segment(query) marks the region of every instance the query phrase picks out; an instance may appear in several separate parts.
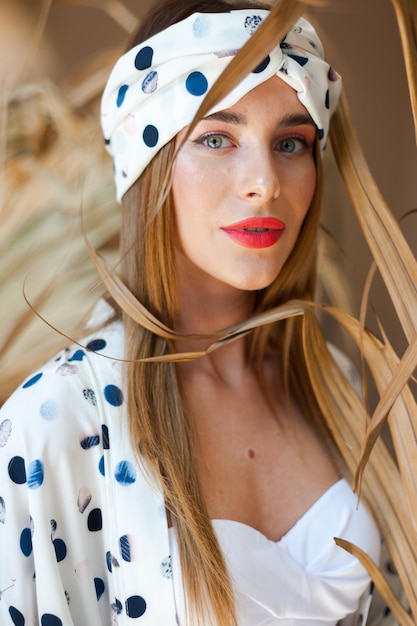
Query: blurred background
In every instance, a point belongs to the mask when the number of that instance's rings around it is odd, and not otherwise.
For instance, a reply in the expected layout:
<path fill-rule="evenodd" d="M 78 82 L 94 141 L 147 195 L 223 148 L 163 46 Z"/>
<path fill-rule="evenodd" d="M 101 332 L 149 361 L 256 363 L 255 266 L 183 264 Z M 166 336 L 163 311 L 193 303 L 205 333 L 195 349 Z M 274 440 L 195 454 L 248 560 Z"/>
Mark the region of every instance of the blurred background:
<path fill-rule="evenodd" d="M 120 208 L 114 202 L 110 160 L 104 152 L 98 120 L 99 97 L 112 64 L 123 50 L 129 34 L 153 0 L 0 0 L 0 387 L 0 402 L 58 340 L 67 341 L 35 316 L 28 307 L 23 294 L 43 317 L 62 333 L 73 337 L 78 323 L 101 293 L 83 238 L 84 234 L 111 266 L 117 263 L 117 232 Z M 321 34 L 330 62 L 342 75 L 357 129 L 368 163 L 384 196 L 398 220 L 417 205 L 415 138 L 402 52 L 394 11 L 390 0 L 330 0 L 325 7 L 312 9 L 309 14 Z M 342 247 L 330 253 L 330 262 L 342 267 L 353 286 L 352 294 L 341 282 L 339 295 L 358 316 L 360 298 L 371 259 L 329 151 L 324 160 L 328 178 L 323 222 Z M 368 326 L 377 331 L 373 306 L 399 354 L 406 345 L 382 282 L 376 276 L 371 293 Z M 417 251 L 417 218 L 410 216 L 402 224 L 412 250 Z"/>

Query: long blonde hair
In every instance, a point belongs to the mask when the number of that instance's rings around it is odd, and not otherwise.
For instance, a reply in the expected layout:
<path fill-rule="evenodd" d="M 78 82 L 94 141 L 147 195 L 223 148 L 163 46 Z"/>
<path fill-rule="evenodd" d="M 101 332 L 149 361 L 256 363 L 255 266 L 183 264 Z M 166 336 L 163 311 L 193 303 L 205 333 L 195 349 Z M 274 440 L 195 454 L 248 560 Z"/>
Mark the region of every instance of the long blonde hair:
<path fill-rule="evenodd" d="M 224 560 L 210 521 L 199 482 L 194 455 L 194 433 L 175 363 L 147 363 L 140 360 L 152 356 L 160 356 L 173 350 L 168 341 L 139 326 L 124 312 L 123 319 L 126 335 L 126 378 L 130 429 L 133 443 L 163 487 L 166 505 L 177 533 L 186 600 L 194 622 L 212 612 L 216 624 L 223 626 L 236 624 L 233 595 Z M 166 326 L 173 327 L 178 301 L 172 227 L 172 199 L 169 194 L 159 210 L 160 196 L 174 157 L 174 140 L 161 149 L 137 182 L 128 190 L 123 199 L 121 250 L 122 281 L 140 303 Z M 313 200 L 292 253 L 274 283 L 257 294 L 254 314 L 261 313 L 292 298 L 311 300 L 314 294 L 316 249 L 322 194 L 321 158 L 317 147 L 315 154 L 317 165 L 317 184 Z M 316 421 L 317 406 L 310 386 L 305 363 L 300 355 L 301 325 L 297 319 L 257 329 L 248 339 L 248 357 L 257 361 L 261 375 L 266 349 L 287 353 L 287 376 L 290 387 L 301 386 L 304 403 L 309 415 Z M 204 10 L 205 3 L 193 2 L 186 5 L 187 11 Z M 231 8 L 225 2 L 216 3 L 215 7 L 210 3 L 210 10 L 225 10 Z M 176 18 L 179 6 L 184 10 L 185 4 L 175 2 Z M 149 37 L 149 31 L 146 21 L 141 30 Z"/>

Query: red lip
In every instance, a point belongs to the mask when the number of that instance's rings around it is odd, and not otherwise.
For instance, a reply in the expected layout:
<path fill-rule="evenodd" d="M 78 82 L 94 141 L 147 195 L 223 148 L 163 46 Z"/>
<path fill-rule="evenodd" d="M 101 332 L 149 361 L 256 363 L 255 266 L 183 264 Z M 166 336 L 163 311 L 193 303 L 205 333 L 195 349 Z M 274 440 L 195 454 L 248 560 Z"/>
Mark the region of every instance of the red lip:
<path fill-rule="evenodd" d="M 277 230 L 281 230 L 285 229 L 285 225 L 282 221 L 272 217 L 251 217 L 224 227 L 223 226 L 223 230 L 241 230 L 253 228 L 270 229 Z"/>
<path fill-rule="evenodd" d="M 251 217 L 224 227 L 221 229 L 232 239 L 242 246 L 250 248 L 266 248 L 272 246 L 279 240 L 285 229 L 285 223 L 273 217 Z"/>

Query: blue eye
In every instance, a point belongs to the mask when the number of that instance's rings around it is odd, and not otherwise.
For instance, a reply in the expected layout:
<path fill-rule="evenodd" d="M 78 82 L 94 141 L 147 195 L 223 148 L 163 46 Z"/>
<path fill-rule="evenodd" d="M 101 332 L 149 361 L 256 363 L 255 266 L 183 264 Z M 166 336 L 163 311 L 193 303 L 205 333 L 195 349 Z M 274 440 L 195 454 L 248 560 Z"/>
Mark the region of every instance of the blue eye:
<path fill-rule="evenodd" d="M 292 155 L 301 155 L 307 151 L 311 149 L 312 145 L 310 143 L 305 137 L 299 136 L 293 137 L 287 137 L 278 142 L 277 149 L 281 152 L 285 154 Z"/>
<path fill-rule="evenodd" d="M 210 135 L 205 138 L 206 145 L 210 148 L 214 149 L 218 149 L 222 147 L 223 145 L 223 137 L 219 135 Z"/>
<path fill-rule="evenodd" d="M 232 145 L 231 141 L 228 137 L 218 133 L 208 133 L 210 134 L 205 134 L 195 140 L 195 143 L 205 146 L 212 150 L 219 150 L 222 148 L 226 148 Z"/>
<path fill-rule="evenodd" d="M 282 152 L 291 153 L 295 152 L 297 148 L 297 142 L 296 140 L 291 138 L 287 138 L 280 142 L 279 147 Z"/>

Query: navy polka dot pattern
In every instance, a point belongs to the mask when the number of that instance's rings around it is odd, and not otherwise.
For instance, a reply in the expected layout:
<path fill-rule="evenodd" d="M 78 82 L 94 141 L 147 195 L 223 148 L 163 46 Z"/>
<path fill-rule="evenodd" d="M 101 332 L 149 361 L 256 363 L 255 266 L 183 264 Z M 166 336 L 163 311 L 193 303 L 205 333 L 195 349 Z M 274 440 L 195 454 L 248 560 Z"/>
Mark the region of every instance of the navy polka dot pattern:
<path fill-rule="evenodd" d="M 122 85 L 119 89 L 116 104 L 117 102 L 117 106 L 120 107 L 122 106 L 127 92 L 129 87 L 127 86 L 129 85 Z"/>
<path fill-rule="evenodd" d="M 132 549 L 131 540 L 129 536 L 125 535 L 119 538 L 119 546 L 120 554 L 123 560 L 127 562 L 131 562 L 133 558 L 133 553 Z"/>
<path fill-rule="evenodd" d="M 86 347 L 90 350 L 93 351 L 99 351 L 103 350 L 106 346 L 106 341 L 102 339 L 97 339 L 89 342 Z"/>
<path fill-rule="evenodd" d="M 117 407 L 121 406 L 123 402 L 123 394 L 121 390 L 118 386 L 114 385 L 107 385 L 104 389 L 104 396 L 107 402 L 111 405 Z"/>
<path fill-rule="evenodd" d="M 123 358 L 122 327 L 115 322 L 99 335 L 90 337 L 83 342 L 84 348 L 75 346 L 63 352 L 23 383 L 2 408 L 0 417 L 0 625 L 5 626 L 39 624 L 43 626 L 75 625 L 126 626 L 131 624 L 177 626 L 172 582 L 160 568 L 170 552 L 168 532 L 162 494 L 145 477 L 130 446 L 119 362 L 99 356 L 102 349 L 117 358 Z M 144 65 L 150 58 L 149 51 L 137 60 Z"/>
<path fill-rule="evenodd" d="M 27 482 L 29 489 L 35 489 L 39 488 L 42 484 L 44 479 L 44 470 L 42 462 L 39 460 L 29 463 Z"/>
<path fill-rule="evenodd" d="M 185 85 L 186 89 L 191 95 L 198 96 L 202 96 L 207 92 L 208 88 L 208 82 L 206 77 L 200 72 L 195 72 L 190 73 L 186 80 Z"/>
<path fill-rule="evenodd" d="M 253 71 L 253 73 L 257 73 L 255 74 L 261 73 L 267 68 L 270 62 L 270 58 L 268 55 Z"/>
<path fill-rule="evenodd" d="M 96 591 L 97 599 L 97 600 L 101 600 L 100 599 L 104 593 L 105 589 L 105 584 L 103 580 L 99 578 L 95 578 L 94 581 Z"/>
<path fill-rule="evenodd" d="M 138 596 L 132 596 L 126 600 L 126 611 L 128 615 L 132 618 L 139 618 L 145 613 L 146 609 L 146 601 L 142 597 Z"/>
<path fill-rule="evenodd" d="M 135 55 L 135 59 L 134 63 L 136 70 L 145 70 L 151 67 L 153 59 L 153 49 L 149 46 L 141 46 L 139 52 Z"/>
<path fill-rule="evenodd" d="M 66 545 L 64 541 L 60 539 L 54 539 L 53 542 L 57 562 L 59 562 L 64 560 L 67 554 L 67 550 Z"/>
<path fill-rule="evenodd" d="M 30 387 L 38 382 L 42 376 L 42 373 L 39 373 L 28 380 L 23 386 L 24 389 L 26 389 Z"/>
<path fill-rule="evenodd" d="M 144 143 L 147 147 L 152 148 L 156 146 L 158 142 L 159 137 L 159 133 L 157 128 L 155 126 L 151 125 L 147 125 L 144 130 L 143 133 L 143 139 Z"/>
<path fill-rule="evenodd" d="M 11 459 L 8 466 L 8 473 L 10 478 L 14 483 L 18 484 L 22 484 L 26 483 L 26 476 L 25 463 L 23 457 L 16 456 Z"/>
<path fill-rule="evenodd" d="M 13 623 L 16 626 L 25 626 L 25 619 L 21 612 L 16 609 L 15 607 L 11 606 L 9 609 L 9 613 Z"/>
<path fill-rule="evenodd" d="M 56 615 L 48 614 L 43 614 L 41 617 L 41 626 L 62 626 L 62 621 Z"/>
<path fill-rule="evenodd" d="M 211 13 L 203 14 L 197 13 L 155 35 L 126 53 L 117 62 L 110 76 L 102 97 L 101 119 L 106 148 L 113 158 L 114 172 L 117 194 L 119 200 L 140 175 L 158 151 L 193 119 L 206 94 L 239 50 L 248 40 L 268 15 L 268 11 L 244 9 L 220 14 Z M 323 132 L 318 136 L 323 150 L 326 142 L 330 118 L 336 106 L 341 88 L 340 76 L 324 61 L 322 45 L 313 27 L 301 17 L 281 43 L 222 101 L 215 106 L 213 112 L 232 106 L 249 91 L 273 76 L 278 76 L 296 90 L 299 100 L 307 109 L 316 125 Z M 75 359 L 82 359 L 82 354 L 77 354 Z"/>
<path fill-rule="evenodd" d="M 32 550 L 32 536 L 31 529 L 29 528 L 25 528 L 22 532 L 20 538 L 20 547 L 23 554 L 27 557 L 31 556 Z"/>
<path fill-rule="evenodd" d="M 136 472 L 135 468 L 133 464 L 127 461 L 122 461 L 116 466 L 115 473 L 115 477 L 117 482 L 122 485 L 129 485 L 135 482 L 136 478 Z"/>
<path fill-rule="evenodd" d="M 95 446 L 98 446 L 100 442 L 100 438 L 99 435 L 91 435 L 89 436 L 83 437 L 81 441 L 80 442 L 81 447 L 85 450 L 87 450 Z"/>
<path fill-rule="evenodd" d="M 69 358 L 69 362 L 80 361 L 82 361 L 83 360 L 85 356 L 85 352 L 82 350 L 76 350 L 73 355 Z"/>
<path fill-rule="evenodd" d="M 87 520 L 88 529 L 92 532 L 96 532 L 102 530 L 102 514 L 101 509 L 97 508 L 91 511 L 88 515 L 88 522 Z"/>

